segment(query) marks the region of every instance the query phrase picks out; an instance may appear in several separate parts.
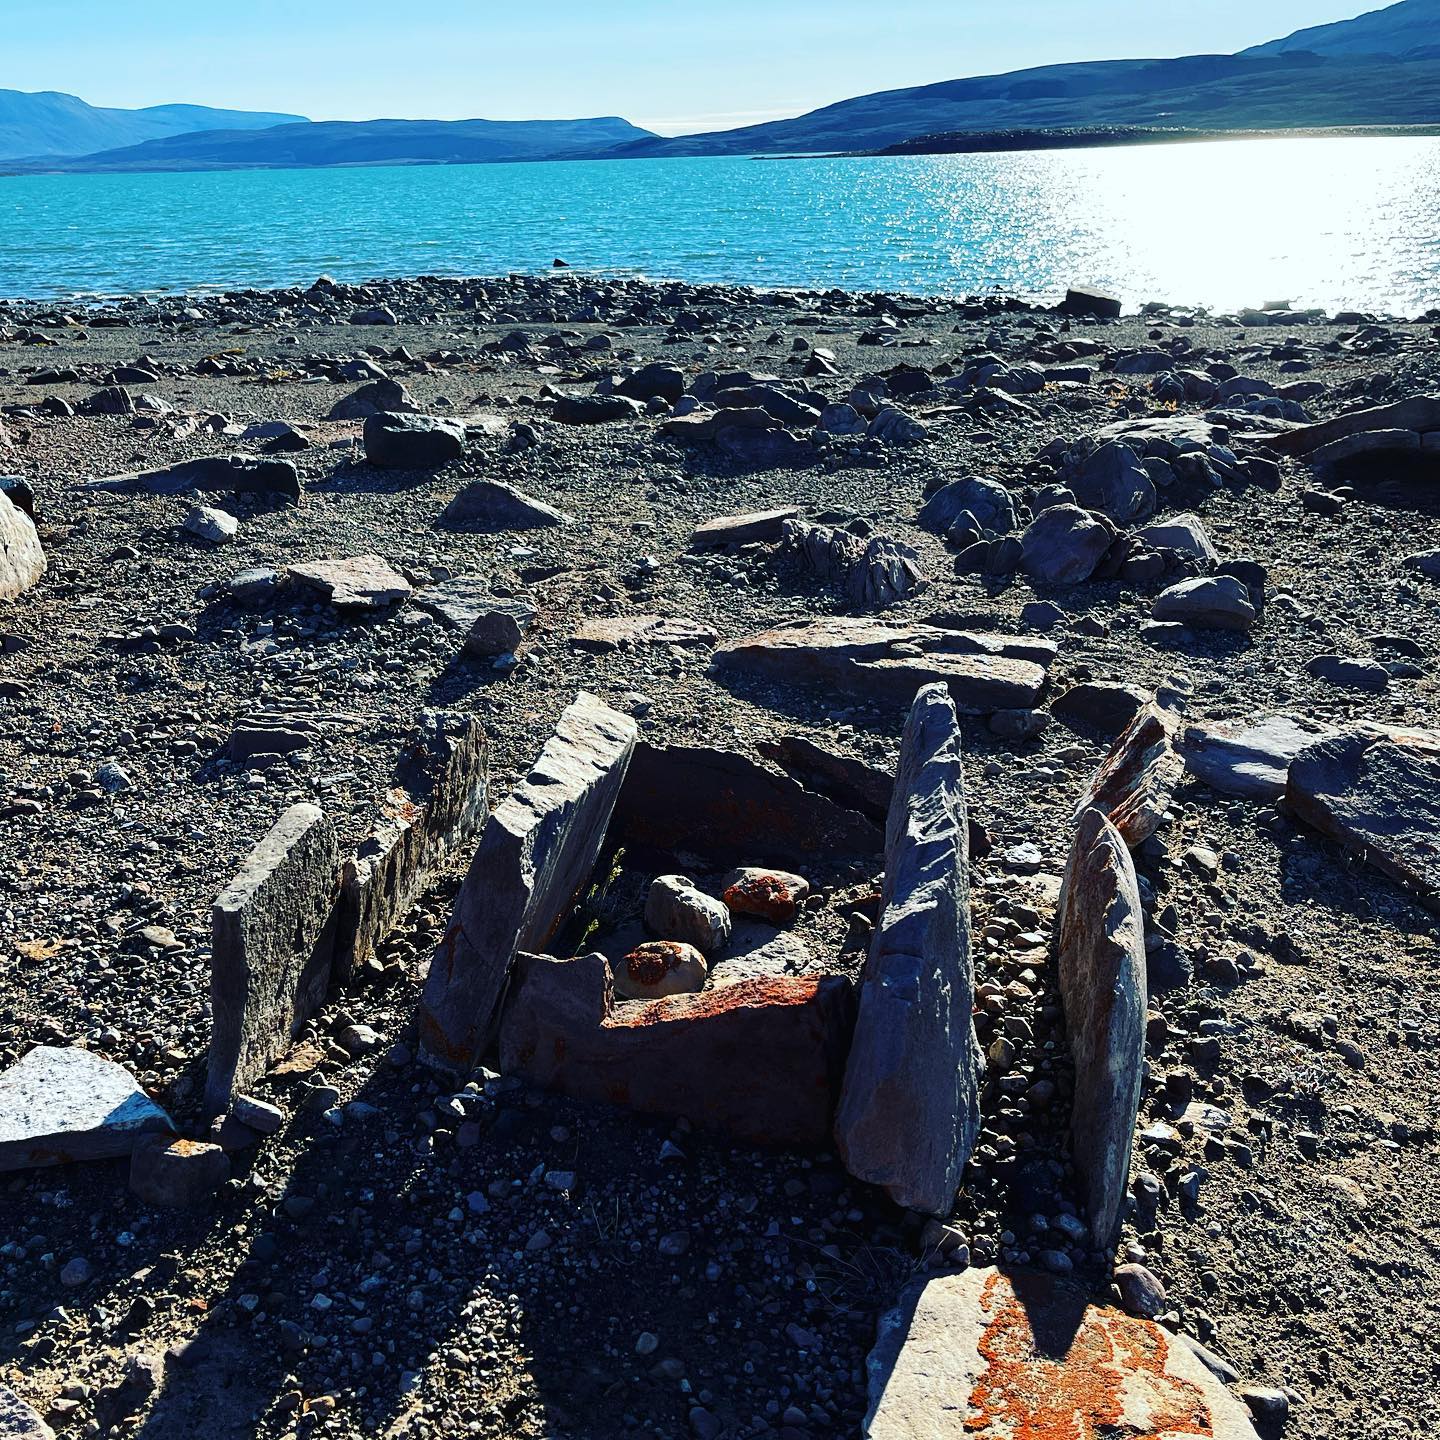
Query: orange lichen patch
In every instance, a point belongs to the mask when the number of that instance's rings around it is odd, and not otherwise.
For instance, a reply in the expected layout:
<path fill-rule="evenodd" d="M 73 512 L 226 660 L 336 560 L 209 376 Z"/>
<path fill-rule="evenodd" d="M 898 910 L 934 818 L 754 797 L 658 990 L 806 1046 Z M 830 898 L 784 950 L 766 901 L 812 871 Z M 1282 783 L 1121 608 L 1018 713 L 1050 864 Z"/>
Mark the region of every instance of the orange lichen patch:
<path fill-rule="evenodd" d="M 757 977 L 713 990 L 644 1002 L 616 1009 L 603 1022 L 607 1028 L 634 1028 L 674 1021 L 694 1021 L 708 1019 L 730 1012 L 769 1006 L 794 1007 L 807 1005 L 815 998 L 820 982 L 816 977 Z"/>
<path fill-rule="evenodd" d="M 758 917 L 779 925 L 787 924 L 794 918 L 798 902 L 789 884 L 777 875 L 767 874 L 750 875 L 727 888 L 723 893 L 723 901 L 734 912 Z"/>
<path fill-rule="evenodd" d="M 990 1319 L 978 1347 L 987 1367 L 972 1390 L 965 1427 L 972 1434 L 1009 1440 L 1200 1440 L 1214 1435 L 1211 1412 L 1198 1386 L 1167 1371 L 1169 1340 L 1157 1325 L 1077 1303 L 1067 1325 L 1047 1324 L 1045 1334 L 1037 1336 L 1030 1316 L 1053 1309 L 1055 1289 L 1041 1278 L 995 1276 L 986 1281 L 983 1304 Z"/>
<path fill-rule="evenodd" d="M 625 956 L 623 962 L 630 978 L 637 986 L 652 987 L 660 985 L 669 973 L 679 967 L 685 959 L 685 949 L 679 943 L 671 941 L 655 941 L 642 944 Z"/>

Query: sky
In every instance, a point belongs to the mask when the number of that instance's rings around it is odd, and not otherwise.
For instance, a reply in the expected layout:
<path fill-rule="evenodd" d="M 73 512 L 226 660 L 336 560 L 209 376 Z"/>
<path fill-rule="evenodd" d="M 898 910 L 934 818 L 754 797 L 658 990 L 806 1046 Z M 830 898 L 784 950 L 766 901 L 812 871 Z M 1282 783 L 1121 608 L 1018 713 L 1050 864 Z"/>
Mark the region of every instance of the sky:
<path fill-rule="evenodd" d="M 0 0 L 0 88 L 67 91 L 97 105 L 133 107 L 176 102 L 303 114 L 315 119 L 410 118 L 572 118 L 615 114 L 665 134 L 728 128 L 798 114 L 835 101 L 879 90 L 1068 61 L 1228 52 L 1382 6 L 1383 0 L 1211 0 L 1203 4 L 1143 0 L 665 0 L 310 0 Z"/>

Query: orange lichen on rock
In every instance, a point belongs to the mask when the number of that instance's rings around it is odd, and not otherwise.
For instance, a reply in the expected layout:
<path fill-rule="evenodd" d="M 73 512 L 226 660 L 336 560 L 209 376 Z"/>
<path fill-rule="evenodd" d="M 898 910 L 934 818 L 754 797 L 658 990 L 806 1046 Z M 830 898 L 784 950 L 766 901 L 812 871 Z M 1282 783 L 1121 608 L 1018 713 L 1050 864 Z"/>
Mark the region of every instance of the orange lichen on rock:
<path fill-rule="evenodd" d="M 1038 1338 L 1030 1317 L 1043 1309 L 1053 1315 L 1054 1289 L 1040 1277 L 1006 1277 L 996 1273 L 986 1282 L 983 1304 L 991 1317 L 977 1347 L 987 1365 L 971 1392 L 967 1432 L 1016 1440 L 1169 1440 L 1212 1437 L 1215 1433 L 1209 1408 L 1199 1386 L 1167 1370 L 1168 1336 L 1153 1323 L 1108 1313 L 1077 1303 L 1073 1326 L 1049 1324 Z"/>

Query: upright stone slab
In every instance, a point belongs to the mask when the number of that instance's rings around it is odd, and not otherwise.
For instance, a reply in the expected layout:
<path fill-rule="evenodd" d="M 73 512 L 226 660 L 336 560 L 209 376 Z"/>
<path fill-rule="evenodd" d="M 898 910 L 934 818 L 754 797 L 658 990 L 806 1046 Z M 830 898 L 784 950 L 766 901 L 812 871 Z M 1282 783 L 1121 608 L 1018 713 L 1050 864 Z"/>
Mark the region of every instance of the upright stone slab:
<path fill-rule="evenodd" d="M 33 520 L 6 495 L 0 491 L 0 599 L 13 599 L 32 587 L 46 571 L 47 563 Z"/>
<path fill-rule="evenodd" d="M 961 740 L 955 707 L 944 685 L 932 683 L 917 694 L 903 737 L 895 788 L 887 820 L 882 914 L 872 940 L 860 997 L 858 1019 L 836 1119 L 835 1136 L 841 1158 L 853 1175 L 884 1188 L 899 1206 L 948 1217 L 979 1127 L 978 1085 L 982 1061 L 972 1022 L 974 975 L 969 932 L 968 841 Z"/>
<path fill-rule="evenodd" d="M 561 717 L 530 774 L 489 817 L 448 928 L 432 962 L 418 1019 L 425 1057 L 443 1068 L 464 1072 L 479 1062 L 494 1032 L 499 1005 L 516 951 L 543 949 L 587 882 L 598 857 L 639 733 L 635 722 L 583 691 Z"/>
<path fill-rule="evenodd" d="M 1363 723 L 1300 751 L 1290 764 L 1286 790 L 1287 805 L 1304 820 L 1338 840 L 1369 863 L 1413 889 L 1427 906 L 1440 909 L 1440 732 L 1404 729 Z"/>
<path fill-rule="evenodd" d="M 567 960 L 527 955 L 517 960 L 515 982 L 505 1004 L 500 1036 L 501 1068 L 569 1096 L 684 1118 L 697 1125 L 726 1132 L 747 1143 L 814 1149 L 827 1146 L 855 1012 L 851 982 L 840 976 L 755 977 L 696 994 L 616 1004 L 610 964 L 599 954 Z"/>
<path fill-rule="evenodd" d="M 165 1112 L 147 1097 L 128 1070 L 100 1056 L 79 1048 L 38 1046 L 0 1075 L 0 1172 L 72 1162 L 128 1156 L 139 1137 L 154 1132 L 168 1133 L 174 1128 Z"/>
<path fill-rule="evenodd" d="M 1143 707 L 1115 743 L 1109 755 L 1096 772 L 1076 810 L 1076 818 L 1092 805 L 1105 813 L 1129 847 L 1137 847 L 1156 830 L 1169 807 L 1176 787 L 1184 774 L 1184 762 L 1174 746 L 1177 718 L 1173 712 L 1151 702 Z"/>
<path fill-rule="evenodd" d="M 54 1432 L 35 1410 L 5 1385 L 0 1384 L 0 1436 L 7 1440 L 54 1440 Z"/>
<path fill-rule="evenodd" d="M 477 717 L 447 712 L 425 711 L 404 743 L 392 786 L 380 802 L 374 828 L 344 866 L 334 962 L 334 978 L 343 981 L 372 958 L 399 920 L 409 911 L 456 848 L 469 840 L 486 820 L 489 791 L 489 741 Z"/>
<path fill-rule="evenodd" d="M 1144 924 L 1133 860 L 1118 831 L 1097 808 L 1082 813 L 1064 876 L 1058 910 L 1057 966 L 1075 1072 L 1071 1119 L 1072 1156 L 1084 1190 L 1091 1232 L 1099 1246 L 1111 1246 L 1118 1237 L 1127 1185 L 1132 1143 L 1141 1094 L 1147 1000 Z"/>
<path fill-rule="evenodd" d="M 1257 1440 L 1245 1409 L 1182 1340 L 1151 1321 L 1092 1303 L 1080 1286 L 1048 1276 L 983 1268 L 915 1280 L 879 1322 L 876 1346 L 867 1360 L 870 1406 L 861 1431 L 865 1440 L 1134 1440 Z"/>
<path fill-rule="evenodd" d="M 330 979 L 340 859 L 335 832 L 318 807 L 299 803 L 287 811 L 250 854 L 212 908 L 212 997 L 213 1029 L 205 1103 L 210 1114 L 227 1110 L 234 1095 L 250 1086 L 284 1052 L 304 1021 L 320 1008 Z"/>

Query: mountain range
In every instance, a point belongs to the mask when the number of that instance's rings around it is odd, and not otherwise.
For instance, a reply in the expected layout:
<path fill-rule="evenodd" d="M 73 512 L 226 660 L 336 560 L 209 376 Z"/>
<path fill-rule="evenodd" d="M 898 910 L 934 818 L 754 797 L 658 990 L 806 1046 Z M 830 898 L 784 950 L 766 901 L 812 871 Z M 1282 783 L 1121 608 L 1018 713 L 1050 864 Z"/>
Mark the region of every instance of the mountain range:
<path fill-rule="evenodd" d="M 879 149 L 939 134 L 1143 127 L 1197 131 L 1332 127 L 1440 125 L 1440 0 L 1401 0 L 1385 9 L 1298 33 L 1236 54 L 1073 63 L 887 91 L 839 102 L 791 119 L 706 134 L 662 138 L 615 117 L 563 121 L 397 120 L 309 122 L 301 118 L 168 105 L 139 111 L 98 110 L 71 96 L 0 91 L 0 159 L 8 170 L 125 171 L 457 163 L 573 158 L 611 158 L 804 153 Z"/>

